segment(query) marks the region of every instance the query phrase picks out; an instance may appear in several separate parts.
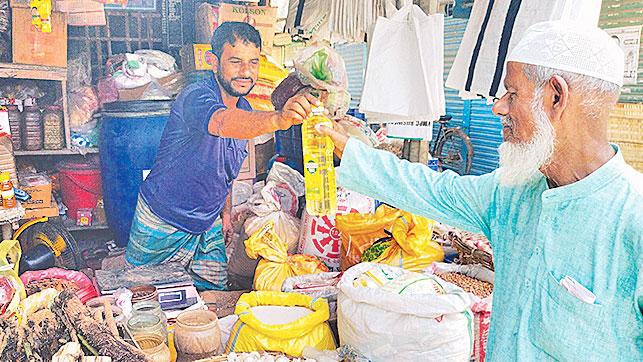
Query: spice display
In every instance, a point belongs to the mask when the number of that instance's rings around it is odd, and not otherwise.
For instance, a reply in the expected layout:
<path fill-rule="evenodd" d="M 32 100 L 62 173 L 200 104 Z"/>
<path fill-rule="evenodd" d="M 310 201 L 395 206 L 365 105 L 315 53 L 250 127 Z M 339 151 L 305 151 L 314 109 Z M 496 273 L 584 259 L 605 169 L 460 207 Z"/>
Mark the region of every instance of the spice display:
<path fill-rule="evenodd" d="M 21 135 L 21 125 L 23 121 L 23 115 L 19 110 L 17 106 L 7 106 L 9 122 L 10 129 L 13 145 L 13 150 L 21 150 L 21 144 L 22 140 Z"/>
<path fill-rule="evenodd" d="M 43 116 L 44 149 L 51 150 L 63 149 L 65 145 L 64 137 L 63 118 L 62 108 L 59 106 L 48 106 Z"/>
<path fill-rule="evenodd" d="M 43 147 L 42 122 L 42 114 L 39 108 L 34 106 L 29 107 L 25 107 L 23 114 L 24 116 L 24 126 L 23 145 L 26 150 L 34 151 L 35 150 L 41 150 Z"/>
<path fill-rule="evenodd" d="M 454 284 L 458 286 L 467 292 L 472 293 L 479 297 L 484 298 L 488 297 L 492 293 L 493 289 L 493 284 L 475 279 L 465 275 L 459 273 L 453 272 L 438 274 L 440 278 L 446 281 Z"/>

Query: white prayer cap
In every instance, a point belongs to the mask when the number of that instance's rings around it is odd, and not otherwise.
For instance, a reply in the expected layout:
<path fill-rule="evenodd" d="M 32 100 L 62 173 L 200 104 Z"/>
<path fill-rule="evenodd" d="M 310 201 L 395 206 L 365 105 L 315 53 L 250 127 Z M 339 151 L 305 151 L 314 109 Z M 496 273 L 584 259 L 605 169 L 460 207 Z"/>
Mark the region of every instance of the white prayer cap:
<path fill-rule="evenodd" d="M 510 61 L 542 66 L 589 76 L 608 81 L 623 86 L 624 61 L 624 55 L 618 44 L 604 31 L 594 26 L 567 20 L 541 22 L 530 26 L 506 59 Z"/>

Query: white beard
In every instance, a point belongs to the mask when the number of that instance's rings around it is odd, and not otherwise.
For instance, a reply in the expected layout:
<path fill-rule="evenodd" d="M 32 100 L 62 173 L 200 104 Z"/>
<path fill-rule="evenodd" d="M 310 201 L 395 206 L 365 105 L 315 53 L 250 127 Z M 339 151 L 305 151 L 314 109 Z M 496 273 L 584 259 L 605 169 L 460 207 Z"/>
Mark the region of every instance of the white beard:
<path fill-rule="evenodd" d="M 504 186 L 515 186 L 524 184 L 539 176 L 539 169 L 544 166 L 549 162 L 554 150 L 554 131 L 550 121 L 544 109 L 541 92 L 536 92 L 532 105 L 532 110 L 534 114 L 535 130 L 533 137 L 530 141 L 518 144 L 509 142 L 504 142 L 499 146 L 500 165 L 498 172 L 500 184 Z M 510 122 L 512 121 L 503 118 L 503 122 Z"/>

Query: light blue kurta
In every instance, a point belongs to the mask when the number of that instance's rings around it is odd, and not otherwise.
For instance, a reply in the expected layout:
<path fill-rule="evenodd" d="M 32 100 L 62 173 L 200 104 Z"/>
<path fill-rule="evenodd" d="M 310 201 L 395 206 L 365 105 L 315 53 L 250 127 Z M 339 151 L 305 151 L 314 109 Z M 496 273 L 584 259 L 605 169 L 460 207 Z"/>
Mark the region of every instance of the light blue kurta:
<path fill-rule="evenodd" d="M 344 151 L 339 178 L 340 185 L 408 211 L 463 229 L 484 234 L 490 241 L 494 252 L 495 274 L 493 309 L 488 346 L 489 361 L 643 361 L 643 176 L 625 163 L 619 151 L 611 160 L 587 177 L 570 185 L 549 189 L 544 176 L 525 185 L 511 188 L 499 186 L 495 172 L 480 176 L 459 176 L 452 172 L 436 173 L 423 165 L 399 160 L 391 153 L 371 149 L 351 138 Z M 578 300 L 557 283 L 566 276 L 574 278 L 597 296 L 597 304 L 593 305 Z"/>

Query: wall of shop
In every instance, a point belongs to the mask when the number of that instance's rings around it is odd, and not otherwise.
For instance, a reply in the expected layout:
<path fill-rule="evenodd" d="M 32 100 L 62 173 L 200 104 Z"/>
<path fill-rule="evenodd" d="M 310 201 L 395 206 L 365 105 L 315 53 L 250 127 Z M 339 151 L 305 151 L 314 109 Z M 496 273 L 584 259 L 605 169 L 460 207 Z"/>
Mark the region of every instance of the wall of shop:
<path fill-rule="evenodd" d="M 641 20 L 643 17 L 643 2 L 639 0 L 603 0 L 599 24 L 601 28 L 606 29 L 623 27 L 641 25 Z M 638 63 L 638 75 L 636 84 L 630 85 L 625 85 L 622 90 L 620 102 L 633 103 L 643 103 L 643 40 L 640 44 Z"/>

